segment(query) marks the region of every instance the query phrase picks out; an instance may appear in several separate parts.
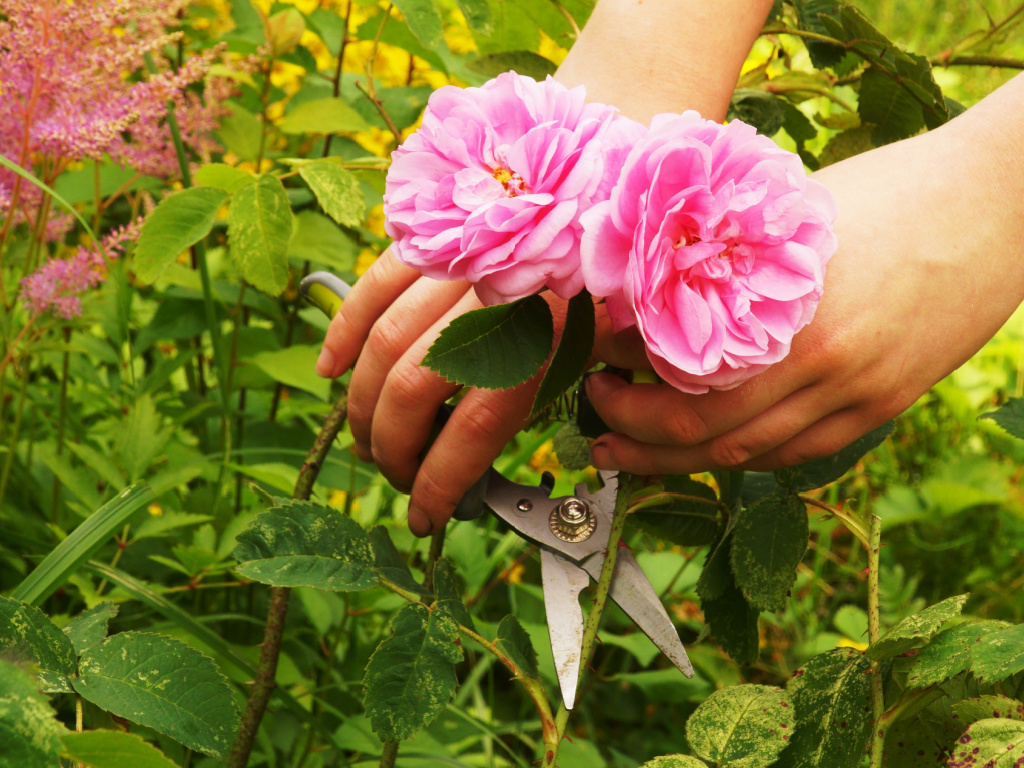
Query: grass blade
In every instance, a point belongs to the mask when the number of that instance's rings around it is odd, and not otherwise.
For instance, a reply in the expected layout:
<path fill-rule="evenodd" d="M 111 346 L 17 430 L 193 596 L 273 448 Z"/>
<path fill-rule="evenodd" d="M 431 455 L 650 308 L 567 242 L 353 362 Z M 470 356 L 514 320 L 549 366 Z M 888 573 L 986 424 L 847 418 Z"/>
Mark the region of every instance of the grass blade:
<path fill-rule="evenodd" d="M 94 513 L 80 525 L 63 541 L 56 546 L 46 557 L 14 590 L 12 597 L 37 606 L 59 587 L 128 521 L 134 513 L 154 499 L 153 491 L 144 483 L 138 483 L 128 487 Z"/>

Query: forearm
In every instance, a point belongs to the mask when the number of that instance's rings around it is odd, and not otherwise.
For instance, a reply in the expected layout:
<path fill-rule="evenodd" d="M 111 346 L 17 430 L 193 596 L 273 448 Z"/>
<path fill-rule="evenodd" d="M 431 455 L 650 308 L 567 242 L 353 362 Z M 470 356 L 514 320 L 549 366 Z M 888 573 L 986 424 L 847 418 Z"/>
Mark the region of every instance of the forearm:
<path fill-rule="evenodd" d="M 771 0 L 617 0 L 600 0 L 579 38 L 555 77 L 569 87 L 584 84 L 589 99 L 615 105 L 627 116 L 646 123 L 656 113 L 695 109 L 707 118 L 723 120 L 741 67 L 771 8 Z"/>

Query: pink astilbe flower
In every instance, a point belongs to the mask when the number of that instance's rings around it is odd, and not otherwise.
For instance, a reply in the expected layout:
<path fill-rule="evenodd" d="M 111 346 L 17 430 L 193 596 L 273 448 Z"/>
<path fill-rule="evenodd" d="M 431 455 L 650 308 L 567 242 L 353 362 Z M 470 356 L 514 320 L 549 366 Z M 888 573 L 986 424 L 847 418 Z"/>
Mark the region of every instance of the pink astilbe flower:
<path fill-rule="evenodd" d="M 99 248 L 95 246 L 87 247 L 82 246 L 68 259 L 55 258 L 49 261 L 36 271 L 22 280 L 22 295 L 26 308 L 34 314 L 48 311 L 65 319 L 70 319 L 82 313 L 81 295 L 106 280 L 107 265 Z M 102 240 L 103 249 L 108 259 L 118 258 L 124 254 L 124 244 L 137 238 L 143 219 L 142 216 L 129 224 L 108 233 Z"/>
<path fill-rule="evenodd" d="M 508 72 L 478 88 L 443 87 L 431 94 L 421 127 L 393 155 L 384 198 L 385 230 L 395 241 L 393 248 L 398 258 L 431 278 L 469 280 L 485 305 L 511 301 L 547 287 L 567 299 L 583 288 L 579 257 L 580 215 L 598 200 L 607 198 L 629 146 L 645 134 L 642 126 L 618 115 L 614 107 L 584 103 L 583 88 L 568 89 L 549 78 L 543 82 Z"/>
<path fill-rule="evenodd" d="M 801 160 L 739 120 L 724 126 L 691 113 L 655 116 L 649 136 L 631 150 L 610 200 L 599 204 L 583 215 L 582 269 L 589 292 L 605 297 L 616 330 L 636 325 L 645 343 L 650 361 L 661 378 L 683 391 L 695 393 L 732 388 L 788 355 L 793 336 L 811 320 L 823 289 L 824 266 L 837 247 L 831 227 L 837 213 L 830 193 L 820 184 L 806 177 Z"/>
<path fill-rule="evenodd" d="M 144 71 L 143 55 L 150 52 L 161 62 L 160 47 L 176 41 L 178 33 L 171 32 L 188 0 L 92 0 L 83 3 L 60 0 L 0 0 L 0 151 L 16 164 L 31 168 L 46 181 L 52 181 L 70 162 L 109 156 L 116 162 L 129 164 L 143 173 L 176 177 L 179 166 L 165 121 L 168 101 L 174 103 L 186 143 L 204 159 L 216 146 L 209 134 L 224 109 L 219 102 L 228 87 L 222 79 L 211 79 L 212 92 L 205 101 L 185 88 L 202 79 L 219 50 L 210 50 L 187 61 L 179 71 L 133 76 Z M 15 220 L 26 220 L 39 208 L 40 192 L 0 168 L 0 213 L 15 216 Z"/>

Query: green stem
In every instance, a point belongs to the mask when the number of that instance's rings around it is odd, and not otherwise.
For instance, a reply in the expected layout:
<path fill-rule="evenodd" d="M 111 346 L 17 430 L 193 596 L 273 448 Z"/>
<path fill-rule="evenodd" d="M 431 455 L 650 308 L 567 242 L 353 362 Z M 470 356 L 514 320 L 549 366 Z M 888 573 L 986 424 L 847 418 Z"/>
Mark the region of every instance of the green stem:
<path fill-rule="evenodd" d="M 424 587 L 428 592 L 433 593 L 434 589 L 434 574 L 435 568 L 442 554 L 446 531 L 446 527 L 441 527 L 432 533 L 424 582 Z"/>
<path fill-rule="evenodd" d="M 276 684 L 275 679 L 290 598 L 291 589 L 275 587 L 271 589 L 270 602 L 257 672 L 236 741 L 227 760 L 227 768 L 246 768 L 259 727 Z M 309 500 L 313 486 L 331 446 L 344 425 L 347 411 L 347 395 L 341 395 L 323 425 L 301 468 L 292 497 L 297 500 Z"/>
<path fill-rule="evenodd" d="M 868 549 L 868 628 L 870 645 L 877 643 L 880 637 L 880 609 L 879 576 L 881 532 L 881 517 L 872 514 L 870 525 Z M 881 768 L 884 754 L 884 742 L 889 723 L 884 718 L 885 712 L 882 661 L 872 660 L 871 665 L 872 707 L 873 723 L 871 738 L 869 768 Z"/>
<path fill-rule="evenodd" d="M 230 426 L 230 399 L 228 370 L 221 346 L 219 326 L 217 322 L 212 285 L 208 266 L 205 240 L 201 239 L 193 246 L 197 268 L 200 274 L 203 298 L 205 320 L 210 336 L 213 359 L 217 369 L 222 410 L 221 420 L 225 456 L 230 454 L 231 431 Z M 189 161 L 175 113 L 173 102 L 168 102 L 166 120 L 169 127 L 175 149 L 183 184 L 187 188 L 193 186 Z M 149 73 L 155 74 L 157 69 L 151 55 L 147 52 L 144 57 Z M 220 486 L 215 497 L 219 496 Z"/>
<path fill-rule="evenodd" d="M 69 372 L 70 353 L 66 348 L 63 354 L 59 403 L 56 454 L 59 458 L 63 453 L 65 436 L 66 410 Z M 59 507 L 62 484 L 59 478 L 55 477 L 54 482 L 52 496 L 51 520 L 55 525 L 59 524 Z M 63 330 L 65 344 L 70 345 L 71 330 L 70 326 L 66 326 Z"/>
<path fill-rule="evenodd" d="M 383 749 L 380 764 L 380 768 L 393 768 L 395 767 L 399 744 L 398 742 L 385 742 L 383 745 Z"/>
<path fill-rule="evenodd" d="M 581 661 L 577 689 L 593 655 L 599 626 L 608 598 L 617 558 L 619 543 L 630 511 L 629 502 L 633 489 L 634 479 L 632 475 L 620 472 L 618 476 L 619 484 L 605 558 L 598 582 L 593 606 L 586 622 L 581 651 Z M 569 712 L 561 702 L 556 718 L 554 739 L 549 739 L 545 732 L 545 755 L 541 762 L 542 768 L 554 768 L 560 744 L 568 722 Z"/>

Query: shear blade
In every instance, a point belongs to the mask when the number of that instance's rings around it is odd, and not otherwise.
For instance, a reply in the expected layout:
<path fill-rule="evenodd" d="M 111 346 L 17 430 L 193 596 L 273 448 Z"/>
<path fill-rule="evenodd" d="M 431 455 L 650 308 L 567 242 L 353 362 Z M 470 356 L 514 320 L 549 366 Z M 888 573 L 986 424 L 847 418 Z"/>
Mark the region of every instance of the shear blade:
<path fill-rule="evenodd" d="M 579 593 L 589 584 L 590 577 L 587 572 L 558 553 L 541 548 L 541 564 L 544 600 L 555 667 L 565 707 L 569 710 L 573 709 L 580 667 L 581 650 L 584 632 L 583 612 L 578 600 Z"/>
<path fill-rule="evenodd" d="M 629 548 L 623 546 L 619 548 L 609 594 L 614 601 L 640 628 L 686 677 L 693 677 L 694 671 L 679 636 L 661 601 Z M 603 562 L 600 557 L 590 557 L 581 565 L 595 580 L 599 580 Z"/>

